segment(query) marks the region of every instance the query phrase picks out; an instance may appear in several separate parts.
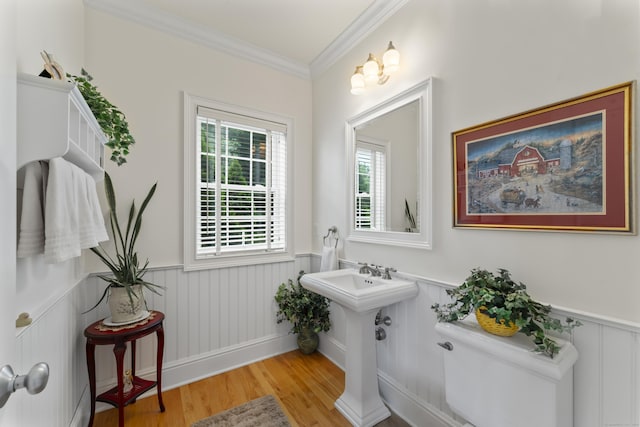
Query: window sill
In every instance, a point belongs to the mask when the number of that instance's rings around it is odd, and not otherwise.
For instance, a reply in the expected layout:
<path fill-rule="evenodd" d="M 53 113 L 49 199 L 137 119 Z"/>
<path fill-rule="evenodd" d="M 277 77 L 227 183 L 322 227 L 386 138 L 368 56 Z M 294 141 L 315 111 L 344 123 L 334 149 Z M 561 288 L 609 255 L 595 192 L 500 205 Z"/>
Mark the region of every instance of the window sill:
<path fill-rule="evenodd" d="M 290 252 L 281 252 L 276 253 L 249 255 L 225 255 L 215 256 L 199 259 L 185 260 L 184 267 L 184 271 L 192 271 L 208 269 L 223 268 L 239 266 L 263 264 L 269 263 L 286 262 L 294 261 L 295 257 Z"/>

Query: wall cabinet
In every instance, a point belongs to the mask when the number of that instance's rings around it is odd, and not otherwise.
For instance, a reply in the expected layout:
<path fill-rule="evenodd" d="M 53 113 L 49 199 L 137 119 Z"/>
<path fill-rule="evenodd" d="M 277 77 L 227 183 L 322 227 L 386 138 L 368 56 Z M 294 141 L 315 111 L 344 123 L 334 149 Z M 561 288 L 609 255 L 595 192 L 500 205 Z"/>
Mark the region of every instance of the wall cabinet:
<path fill-rule="evenodd" d="M 89 107 L 74 83 L 22 74 L 18 76 L 17 97 L 17 165 L 18 169 L 30 162 L 38 160 L 46 160 L 56 157 L 62 157 L 82 168 L 97 181 L 104 178 L 104 145 L 107 140 Z"/>

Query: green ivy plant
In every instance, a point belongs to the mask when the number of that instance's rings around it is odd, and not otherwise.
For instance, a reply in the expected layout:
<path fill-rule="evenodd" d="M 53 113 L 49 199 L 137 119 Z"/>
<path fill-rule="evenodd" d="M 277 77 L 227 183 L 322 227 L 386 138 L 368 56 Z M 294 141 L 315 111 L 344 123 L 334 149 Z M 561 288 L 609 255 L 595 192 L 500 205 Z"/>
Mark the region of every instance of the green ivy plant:
<path fill-rule="evenodd" d="M 547 331 L 568 332 L 582 323 L 569 317 L 564 322 L 549 315 L 552 309 L 551 305 L 544 305 L 532 299 L 528 293 L 524 284 L 514 282 L 507 269 L 499 269 L 497 275 L 484 269 L 476 268 L 471 270 L 471 274 L 462 285 L 453 289 L 449 289 L 445 292 L 452 298 L 452 302 L 445 304 L 434 304 L 430 307 L 436 312 L 438 320 L 442 322 L 451 322 L 463 319 L 472 312 L 481 307 L 480 311 L 495 319 L 496 323 L 503 321 L 505 325 L 514 324 L 519 328 L 519 332 L 532 337 L 535 344 L 534 351 L 552 358 L 559 352 L 560 348 L 557 342 L 547 335 Z"/>
<path fill-rule="evenodd" d="M 81 76 L 67 74 L 67 78 L 76 83 L 77 87 L 93 113 L 104 134 L 108 139 L 107 145 L 112 151 L 110 159 L 115 162 L 119 166 L 125 163 L 130 147 L 135 141 L 129 130 L 128 123 L 124 114 L 101 94 L 95 85 L 90 82 L 94 79 L 86 70 L 82 69 Z"/>
<path fill-rule="evenodd" d="M 329 331 L 331 327 L 329 306 L 330 300 L 303 287 L 300 283 L 300 279 L 304 272 L 300 270 L 296 284 L 290 278 L 287 283 L 283 283 L 279 286 L 275 296 L 275 300 L 279 308 L 276 314 L 278 324 L 286 320 L 293 324 L 290 333 L 298 334 L 305 328 L 311 329 L 316 333 Z"/>

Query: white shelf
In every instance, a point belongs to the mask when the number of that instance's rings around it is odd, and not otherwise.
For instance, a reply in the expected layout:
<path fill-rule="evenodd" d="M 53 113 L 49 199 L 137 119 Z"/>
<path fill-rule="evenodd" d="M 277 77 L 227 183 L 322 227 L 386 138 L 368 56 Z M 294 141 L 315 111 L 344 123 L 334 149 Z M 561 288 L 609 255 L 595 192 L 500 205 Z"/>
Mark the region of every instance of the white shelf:
<path fill-rule="evenodd" d="M 20 74 L 18 78 L 17 95 L 17 168 L 19 169 L 28 163 L 39 160 L 47 160 L 57 157 L 62 157 L 83 169 L 98 182 L 104 178 L 104 145 L 107 140 L 83 97 L 73 83 L 24 74 Z"/>

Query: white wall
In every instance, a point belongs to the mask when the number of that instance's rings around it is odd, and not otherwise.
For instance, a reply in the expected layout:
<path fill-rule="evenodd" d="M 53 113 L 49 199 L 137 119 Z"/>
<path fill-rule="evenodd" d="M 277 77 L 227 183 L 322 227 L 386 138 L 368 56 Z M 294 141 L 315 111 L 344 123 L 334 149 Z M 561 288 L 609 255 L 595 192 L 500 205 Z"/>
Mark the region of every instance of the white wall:
<path fill-rule="evenodd" d="M 106 169 L 112 177 L 119 200 L 142 199 L 153 182 L 158 182 L 157 191 L 145 215 L 145 220 L 139 241 L 138 252 L 149 257 L 152 266 L 182 264 L 183 199 L 183 91 L 198 96 L 294 118 L 294 199 L 295 203 L 294 222 L 295 252 L 300 253 L 310 252 L 311 184 L 310 170 L 311 122 L 311 82 L 215 51 L 210 48 L 87 8 L 85 25 L 87 70 L 94 76 L 94 82 L 105 95 L 125 113 L 136 141 L 125 165 L 120 167 L 109 161 Z"/>
<path fill-rule="evenodd" d="M 84 24 L 83 13 L 84 9 L 82 0 L 21 0 L 17 2 L 17 20 L 20 24 L 17 28 L 17 36 L 16 43 L 18 54 L 18 71 L 34 75 L 38 75 L 44 68 L 40 52 L 44 50 L 53 55 L 54 59 L 62 66 L 65 71 L 74 74 L 79 74 L 81 68 L 84 64 L 83 52 L 84 48 Z"/>
<path fill-rule="evenodd" d="M 640 322 L 640 269 L 636 260 L 640 249 L 640 237 L 628 235 L 583 234 L 452 229 L 452 185 L 451 132 L 639 78 L 640 72 L 640 45 L 638 41 L 640 22 L 640 4 L 634 0 L 617 0 L 459 1 L 413 0 L 349 52 L 346 56 L 313 82 L 314 250 L 319 251 L 322 233 L 327 225 L 336 224 L 340 230 L 347 230 L 345 177 L 334 170 L 344 170 L 344 123 L 346 119 L 429 76 L 434 77 L 433 102 L 434 245 L 431 251 L 345 242 L 342 256 L 347 259 L 393 266 L 401 270 L 448 283 L 460 283 L 474 267 L 481 266 L 492 270 L 501 267 L 509 269 L 517 280 L 524 282 L 535 298 L 555 305 L 635 322 Z M 384 86 L 375 87 L 359 97 L 349 94 L 349 79 L 354 67 L 370 52 L 381 53 L 391 39 L 402 55 L 400 71 Z M 638 207 L 637 196 L 632 209 Z"/>

